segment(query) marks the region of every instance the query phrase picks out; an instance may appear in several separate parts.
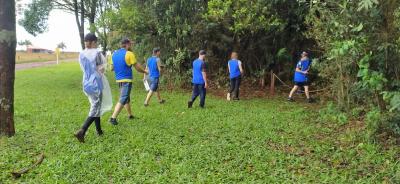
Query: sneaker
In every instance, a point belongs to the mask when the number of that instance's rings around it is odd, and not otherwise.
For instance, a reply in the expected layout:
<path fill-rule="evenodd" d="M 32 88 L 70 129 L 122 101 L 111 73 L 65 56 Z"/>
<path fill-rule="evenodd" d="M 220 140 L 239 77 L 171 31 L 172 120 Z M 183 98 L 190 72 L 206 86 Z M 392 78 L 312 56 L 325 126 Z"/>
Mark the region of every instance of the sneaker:
<path fill-rule="evenodd" d="M 314 103 L 314 99 L 310 98 L 306 100 L 308 101 L 306 102 L 310 103 Z"/>
<path fill-rule="evenodd" d="M 193 102 L 192 101 L 188 101 L 188 108 L 192 108 Z"/>
<path fill-rule="evenodd" d="M 144 102 L 144 107 L 148 107 L 150 105 L 145 103 Z"/>
<path fill-rule="evenodd" d="M 233 101 L 239 101 L 241 99 L 237 98 L 234 98 Z"/>
<path fill-rule="evenodd" d="M 160 104 L 164 104 L 166 102 L 163 98 L 161 101 L 159 101 Z"/>
<path fill-rule="evenodd" d="M 110 118 L 109 122 L 113 125 L 118 125 L 117 119 L 115 118 Z"/>
<path fill-rule="evenodd" d="M 287 101 L 292 102 L 294 102 L 294 99 L 290 97 L 288 97 Z"/>
<path fill-rule="evenodd" d="M 230 101 L 231 99 L 231 94 L 229 93 L 227 93 L 227 100 Z"/>
<path fill-rule="evenodd" d="M 131 115 L 127 118 L 130 120 L 136 119 L 136 117 L 132 115 Z"/>
<path fill-rule="evenodd" d="M 74 135 L 78 140 L 79 142 L 84 143 L 85 143 L 84 137 L 85 135 L 84 136 L 85 133 L 83 129 L 81 129 L 77 131 Z"/>

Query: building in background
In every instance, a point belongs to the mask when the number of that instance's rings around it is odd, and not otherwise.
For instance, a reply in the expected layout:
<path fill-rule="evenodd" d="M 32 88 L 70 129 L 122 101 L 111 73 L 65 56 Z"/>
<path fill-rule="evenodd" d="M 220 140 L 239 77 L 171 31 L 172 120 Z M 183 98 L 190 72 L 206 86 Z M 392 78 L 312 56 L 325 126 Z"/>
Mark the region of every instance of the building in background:
<path fill-rule="evenodd" d="M 26 52 L 29 53 L 53 53 L 53 51 L 51 50 L 46 49 L 34 46 L 28 46 Z"/>

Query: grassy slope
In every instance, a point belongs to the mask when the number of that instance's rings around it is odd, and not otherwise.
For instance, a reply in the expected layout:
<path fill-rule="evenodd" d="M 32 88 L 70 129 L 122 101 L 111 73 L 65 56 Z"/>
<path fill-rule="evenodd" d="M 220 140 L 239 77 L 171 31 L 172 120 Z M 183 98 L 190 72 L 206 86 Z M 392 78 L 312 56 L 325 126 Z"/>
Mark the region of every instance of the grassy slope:
<path fill-rule="evenodd" d="M 397 147 L 383 152 L 375 145 L 365 143 L 361 144 L 356 135 L 360 133 L 349 129 L 340 134 L 334 134 L 334 128 L 314 122 L 315 112 L 302 104 L 290 104 L 278 99 L 257 99 L 235 103 L 228 103 L 221 99 L 208 96 L 206 109 L 195 108 L 188 111 L 185 104 L 190 94 L 178 92 L 163 94 L 167 101 L 166 105 L 158 105 L 154 100 L 148 108 L 141 107 L 145 96 L 142 85 L 138 82 L 134 84 L 133 99 L 133 108 L 140 120 L 128 121 L 124 112 L 120 117 L 120 125 L 114 127 L 104 121 L 111 115 L 105 114 L 102 125 L 106 135 L 100 138 L 95 135 L 94 126 L 89 129 L 86 144 L 79 144 L 72 136 L 73 132 L 80 127 L 88 112 L 88 101 L 81 91 L 81 73 L 76 63 L 69 63 L 58 66 L 17 72 L 16 93 L 16 121 L 17 135 L 11 139 L 0 138 L 0 183 L 21 182 L 48 183 L 174 183 L 230 183 L 234 182 L 253 183 L 285 183 L 289 182 L 304 183 L 364 183 L 388 181 L 397 182 L 400 177 L 400 165 L 394 157 L 399 154 Z M 13 180 L 9 174 L 13 169 L 26 167 L 43 151 L 46 156 L 45 161 L 37 168 L 17 180 Z M 117 89 L 112 81 L 113 77 L 109 75 L 116 100 Z"/>

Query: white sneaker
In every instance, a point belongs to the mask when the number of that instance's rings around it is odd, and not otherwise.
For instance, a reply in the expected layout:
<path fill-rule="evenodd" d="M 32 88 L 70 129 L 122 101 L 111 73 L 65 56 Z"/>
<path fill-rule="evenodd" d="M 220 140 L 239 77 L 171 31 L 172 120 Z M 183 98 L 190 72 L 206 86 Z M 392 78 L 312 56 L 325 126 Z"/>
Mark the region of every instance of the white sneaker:
<path fill-rule="evenodd" d="M 227 93 L 227 100 L 230 101 L 231 100 L 231 96 L 230 93 Z"/>

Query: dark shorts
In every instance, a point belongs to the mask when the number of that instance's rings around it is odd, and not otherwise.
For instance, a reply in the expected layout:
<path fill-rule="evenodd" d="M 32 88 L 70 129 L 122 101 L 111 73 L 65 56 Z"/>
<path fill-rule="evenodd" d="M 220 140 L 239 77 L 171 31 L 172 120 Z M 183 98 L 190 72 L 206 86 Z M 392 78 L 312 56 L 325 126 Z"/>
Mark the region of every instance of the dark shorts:
<path fill-rule="evenodd" d="M 159 82 L 159 78 L 157 77 L 150 77 L 150 89 L 152 92 L 156 92 L 158 89 Z"/>
<path fill-rule="evenodd" d="M 128 104 L 130 101 L 130 95 L 132 87 L 132 83 L 130 82 L 120 82 L 119 85 L 120 90 L 120 94 L 119 103 L 121 103 L 123 105 Z"/>
<path fill-rule="evenodd" d="M 309 86 L 309 82 L 305 81 L 306 82 L 295 82 L 295 85 L 300 87 Z"/>

